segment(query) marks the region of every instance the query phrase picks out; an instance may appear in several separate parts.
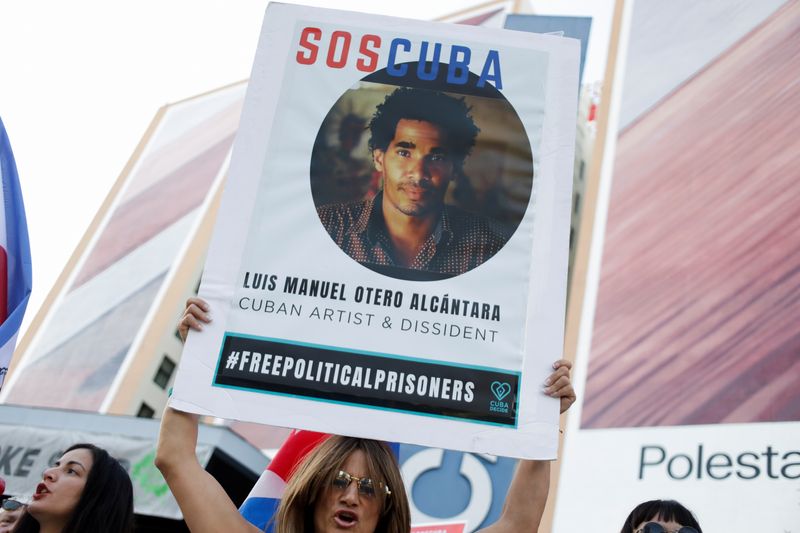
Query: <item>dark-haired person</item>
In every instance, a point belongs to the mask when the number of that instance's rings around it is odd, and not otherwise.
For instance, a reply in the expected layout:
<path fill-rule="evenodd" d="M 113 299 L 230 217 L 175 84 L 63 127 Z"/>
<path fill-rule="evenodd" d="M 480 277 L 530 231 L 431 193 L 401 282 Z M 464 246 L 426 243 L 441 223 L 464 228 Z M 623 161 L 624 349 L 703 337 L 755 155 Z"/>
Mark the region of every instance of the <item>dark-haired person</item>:
<path fill-rule="evenodd" d="M 627 517 L 620 533 L 702 533 L 702 529 L 692 512 L 675 500 L 650 500 L 636 506 Z"/>
<path fill-rule="evenodd" d="M 319 217 L 330 236 L 345 253 L 373 270 L 403 278 L 408 270 L 419 272 L 411 279 L 437 279 L 456 276 L 480 265 L 499 251 L 508 239 L 508 230 L 490 219 L 445 204 L 444 198 L 451 181 L 463 172 L 463 166 L 474 145 L 479 131 L 464 100 L 436 91 L 403 87 L 389 94 L 377 108 L 369 124 L 371 135 L 369 142 L 375 168 L 382 177 L 382 188 L 374 197 L 360 202 L 321 206 L 318 210 Z"/>
<path fill-rule="evenodd" d="M 19 521 L 14 529 L 14 533 L 129 533 L 133 531 L 133 489 L 129 476 L 123 467 L 103 449 L 93 445 L 84 443 L 71 446 L 52 466 L 44 471 L 42 481 L 37 487 L 26 513 Z"/>
<path fill-rule="evenodd" d="M 331 436 L 307 455 L 288 481 L 276 517 L 274 532 L 280 533 L 408 533 L 410 526 L 409 506 L 396 458 L 385 443 L 373 440 L 338 436 Z M 255 532 L 260 530 L 244 519 L 217 481 L 201 467 L 195 456 L 199 417 L 167 407 L 162 418 L 156 461 L 180 507 L 192 533 L 224 533 Z M 549 485 L 549 461 L 522 461 L 518 463 L 499 521 L 480 531 L 487 533 L 517 533 L 523 531 L 536 531 L 544 511 Z M 569 376 L 571 363 L 562 360 L 553 364 L 554 371 L 547 380 L 544 393 L 560 399 L 562 413 L 576 400 Z M 208 304 L 199 298 L 191 298 L 177 329 L 184 340 L 190 328 L 197 330 L 210 321 Z"/>

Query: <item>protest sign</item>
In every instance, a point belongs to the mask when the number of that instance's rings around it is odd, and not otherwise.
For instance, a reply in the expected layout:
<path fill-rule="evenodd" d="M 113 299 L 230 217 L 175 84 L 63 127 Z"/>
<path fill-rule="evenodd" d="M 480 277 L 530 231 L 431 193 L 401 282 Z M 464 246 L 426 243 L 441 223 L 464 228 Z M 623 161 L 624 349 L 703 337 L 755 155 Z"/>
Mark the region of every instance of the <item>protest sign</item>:
<path fill-rule="evenodd" d="M 553 458 L 556 448 L 557 402 L 541 394 L 542 383 L 561 352 L 580 43 L 570 39 L 273 4 L 267 10 L 226 187 L 199 294 L 211 304 L 213 322 L 200 334 L 190 335 L 175 386 L 174 407 L 222 417 L 357 436 L 520 457 Z"/>

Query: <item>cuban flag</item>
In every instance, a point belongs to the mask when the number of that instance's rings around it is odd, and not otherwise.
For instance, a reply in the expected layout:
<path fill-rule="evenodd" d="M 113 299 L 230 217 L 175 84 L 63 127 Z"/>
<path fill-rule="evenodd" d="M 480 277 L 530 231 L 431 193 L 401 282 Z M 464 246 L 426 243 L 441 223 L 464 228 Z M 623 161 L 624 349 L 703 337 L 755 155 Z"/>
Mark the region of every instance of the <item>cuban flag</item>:
<path fill-rule="evenodd" d="M 0 119 L 0 181 L 2 185 L 0 192 L 0 389 L 5 378 L 16 343 L 16 339 L 30 294 L 32 282 L 31 257 L 23 202 L 14 158 L 2 119 Z"/>
<path fill-rule="evenodd" d="M 239 509 L 244 518 L 261 530 L 271 532 L 273 528 L 272 518 L 276 511 L 284 490 L 286 483 L 292 474 L 308 453 L 327 438 L 328 434 L 302 430 L 294 430 L 289 436 L 273 458 L 252 489 L 245 501 Z"/>

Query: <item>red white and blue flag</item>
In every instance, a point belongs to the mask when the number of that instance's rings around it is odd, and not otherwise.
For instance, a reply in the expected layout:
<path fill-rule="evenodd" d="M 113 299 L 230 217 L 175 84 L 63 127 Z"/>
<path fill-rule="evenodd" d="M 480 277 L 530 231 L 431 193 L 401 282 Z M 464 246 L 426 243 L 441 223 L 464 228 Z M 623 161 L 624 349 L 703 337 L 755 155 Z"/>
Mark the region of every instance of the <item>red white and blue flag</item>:
<path fill-rule="evenodd" d="M 4 380 L 16 343 L 16 339 L 31 291 L 32 281 L 31 258 L 25 214 L 16 166 L 4 125 L 0 118 L 0 181 L 2 185 L 0 192 L 0 388 Z"/>
<path fill-rule="evenodd" d="M 240 513 L 251 523 L 263 531 L 271 532 L 273 528 L 272 517 L 276 511 L 287 482 L 292 474 L 308 453 L 327 438 L 329 434 L 300 430 L 294 430 L 289 436 L 271 461 L 267 468 L 254 486 L 240 509 Z"/>

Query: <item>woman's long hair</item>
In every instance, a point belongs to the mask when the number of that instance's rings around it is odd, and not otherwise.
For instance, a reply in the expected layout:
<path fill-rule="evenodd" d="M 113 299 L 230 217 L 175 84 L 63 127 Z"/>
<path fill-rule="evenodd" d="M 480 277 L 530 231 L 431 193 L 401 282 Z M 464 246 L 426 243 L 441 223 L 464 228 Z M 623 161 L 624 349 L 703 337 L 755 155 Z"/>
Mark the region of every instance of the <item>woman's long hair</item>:
<path fill-rule="evenodd" d="M 373 479 L 382 481 L 389 486 L 392 494 L 388 495 L 376 490 L 376 497 L 381 499 L 381 512 L 375 533 L 407 533 L 410 529 L 410 510 L 396 458 L 386 443 L 372 440 L 338 436 L 331 436 L 308 455 L 292 475 L 287 485 L 275 518 L 275 533 L 313 533 L 314 529 L 313 517 L 316 504 L 332 486 L 333 479 L 349 456 L 358 449 L 364 453 L 368 470 L 365 474 Z"/>
<path fill-rule="evenodd" d="M 655 520 L 660 520 L 666 522 L 672 521 L 679 523 L 683 526 L 690 526 L 702 533 L 702 529 L 691 511 L 676 501 L 672 500 L 650 500 L 637 505 L 631 512 L 627 518 L 621 530 L 621 533 L 633 533 L 636 526 L 644 522 Z"/>
<path fill-rule="evenodd" d="M 86 449 L 92 454 L 93 462 L 80 498 L 62 533 L 131 533 L 133 529 L 133 488 L 128 474 L 118 461 L 112 457 L 103 449 L 91 444 L 81 443 L 70 447 L 64 453 L 77 449 Z M 39 533 L 39 523 L 27 512 L 20 520 L 13 531 L 17 533 Z"/>

